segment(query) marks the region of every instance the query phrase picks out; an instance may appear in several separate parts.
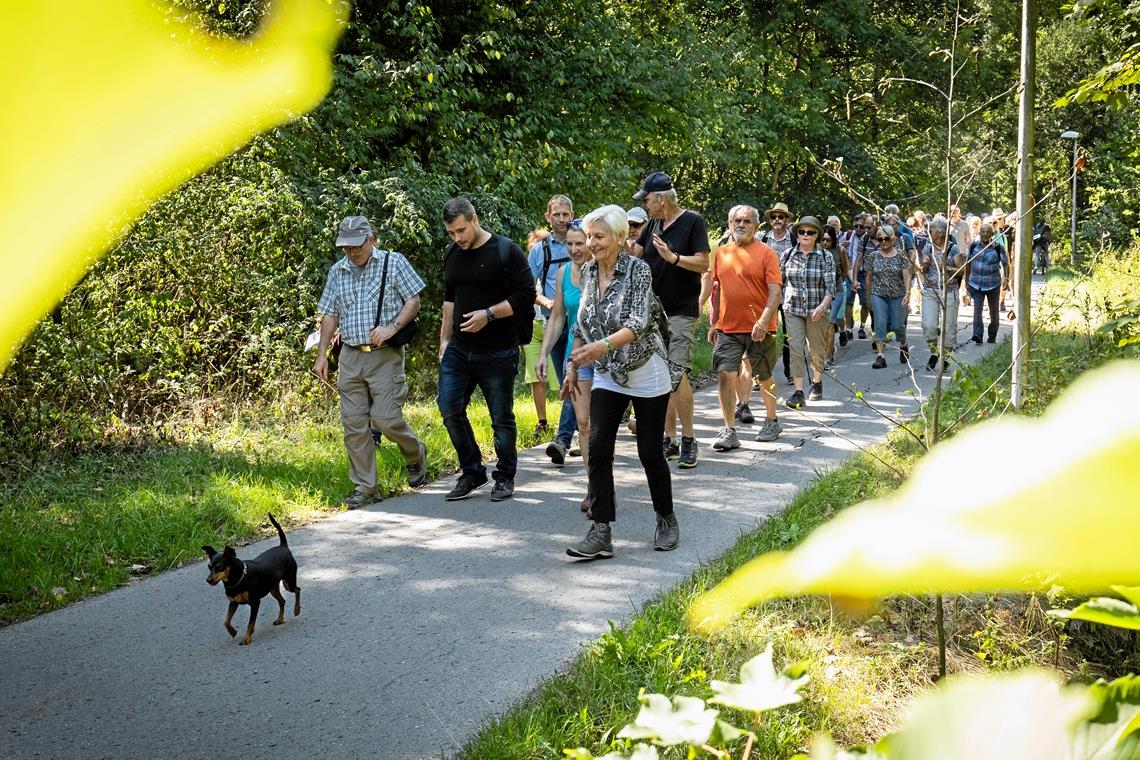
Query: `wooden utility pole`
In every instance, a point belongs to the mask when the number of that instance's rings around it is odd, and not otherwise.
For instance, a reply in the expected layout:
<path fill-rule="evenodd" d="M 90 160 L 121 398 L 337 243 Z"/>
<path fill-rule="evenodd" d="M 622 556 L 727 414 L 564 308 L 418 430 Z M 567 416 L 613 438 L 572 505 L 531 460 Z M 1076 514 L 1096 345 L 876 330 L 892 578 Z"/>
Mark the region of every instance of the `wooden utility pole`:
<path fill-rule="evenodd" d="M 1035 75 L 1035 43 L 1037 22 L 1033 0 L 1023 0 L 1022 14 L 1021 69 L 1018 147 L 1016 254 L 1012 273 L 1014 285 L 1016 320 L 1012 346 L 1013 368 L 1011 387 L 1011 401 L 1014 408 L 1021 409 L 1024 402 L 1031 328 L 1030 310 L 1032 271 L 1032 236 L 1034 211 L 1033 182 Z"/>

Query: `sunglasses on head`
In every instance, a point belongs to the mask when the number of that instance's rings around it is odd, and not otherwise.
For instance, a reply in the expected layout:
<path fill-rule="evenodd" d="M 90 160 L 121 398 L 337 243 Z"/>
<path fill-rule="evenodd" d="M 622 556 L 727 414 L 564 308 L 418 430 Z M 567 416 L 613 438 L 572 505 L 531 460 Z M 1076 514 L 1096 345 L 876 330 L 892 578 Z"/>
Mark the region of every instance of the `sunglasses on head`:
<path fill-rule="evenodd" d="M 568 230 L 584 231 L 583 223 L 583 219 L 579 218 L 571 221 L 568 225 Z"/>

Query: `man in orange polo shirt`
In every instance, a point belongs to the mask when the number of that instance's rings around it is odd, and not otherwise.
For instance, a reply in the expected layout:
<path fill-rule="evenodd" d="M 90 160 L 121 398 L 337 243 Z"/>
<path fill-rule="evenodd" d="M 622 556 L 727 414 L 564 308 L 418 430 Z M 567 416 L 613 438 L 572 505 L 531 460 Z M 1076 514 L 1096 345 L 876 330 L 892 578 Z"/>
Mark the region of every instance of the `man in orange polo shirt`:
<path fill-rule="evenodd" d="M 729 213 L 730 241 L 717 249 L 712 268 L 712 306 L 708 339 L 713 346 L 713 368 L 718 374 L 718 393 L 724 425 L 712 449 L 725 452 L 740 445 L 735 425 L 736 385 L 743 356 L 749 360 L 754 380 L 759 382 L 766 415 L 755 440 L 765 442 L 775 441 L 782 429 L 776 416 L 775 387 L 771 372 L 780 355 L 780 347 L 775 335 L 777 328 L 777 309 L 781 300 L 781 272 L 775 250 L 755 238 L 759 223 L 759 211 L 753 207 L 740 204 Z"/>

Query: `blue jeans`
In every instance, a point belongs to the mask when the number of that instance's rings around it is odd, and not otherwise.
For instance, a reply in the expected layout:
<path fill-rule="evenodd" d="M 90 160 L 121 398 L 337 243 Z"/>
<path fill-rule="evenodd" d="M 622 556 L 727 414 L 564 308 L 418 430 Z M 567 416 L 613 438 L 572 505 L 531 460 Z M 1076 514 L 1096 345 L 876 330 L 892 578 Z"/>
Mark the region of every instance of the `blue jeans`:
<path fill-rule="evenodd" d="M 850 290 L 850 280 L 844 276 L 840 287 L 837 290 L 831 305 L 829 315 L 829 322 L 842 326 L 847 300 L 852 297 Z"/>
<path fill-rule="evenodd" d="M 576 415 L 571 401 L 567 400 L 562 403 L 558 427 L 554 438 L 569 447 L 573 434 L 577 427 Z M 552 348 L 547 367 L 553 366 L 560 389 L 565 375 L 565 364 L 569 349 L 568 333 L 564 332 L 562 337 Z"/>
<path fill-rule="evenodd" d="M 870 298 L 872 308 L 874 336 L 875 340 L 881 343 L 887 343 L 886 336 L 893 331 L 899 343 L 905 346 L 907 342 L 906 327 L 906 316 L 902 297 L 887 299 L 872 293 Z"/>
<path fill-rule="evenodd" d="M 517 467 L 517 430 L 513 409 L 513 390 L 519 364 L 519 351 L 518 347 L 489 353 L 465 351 L 452 342 L 447 347 L 440 364 L 437 404 L 463 473 L 480 480 L 486 473 L 479 447 L 467 416 L 467 408 L 474 390 L 480 387 L 488 407 L 494 436 L 494 446 L 498 460 L 494 475 L 495 480 L 513 480 Z"/>

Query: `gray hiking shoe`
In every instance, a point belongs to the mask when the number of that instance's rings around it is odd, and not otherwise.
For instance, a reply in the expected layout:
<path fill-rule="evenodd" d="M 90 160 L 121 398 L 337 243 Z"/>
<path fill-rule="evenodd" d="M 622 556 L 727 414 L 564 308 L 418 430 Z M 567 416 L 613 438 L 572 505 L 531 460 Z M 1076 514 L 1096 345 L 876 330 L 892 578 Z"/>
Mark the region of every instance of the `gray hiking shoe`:
<path fill-rule="evenodd" d="M 363 493 L 355 490 L 342 500 L 341 504 L 350 510 L 360 509 L 382 501 L 382 497 L 377 492 Z"/>
<path fill-rule="evenodd" d="M 754 421 L 754 416 L 750 408 L 748 403 L 738 403 L 735 410 L 735 419 L 743 424 L 752 424 Z"/>
<path fill-rule="evenodd" d="M 725 451 L 740 447 L 740 442 L 735 428 L 725 426 L 721 429 L 716 441 L 712 444 L 712 448 L 717 451 Z"/>
<path fill-rule="evenodd" d="M 782 427 L 778 419 L 766 419 L 763 423 L 759 431 L 756 436 L 755 440 L 759 442 L 771 442 L 776 440 L 782 431 Z"/>
<path fill-rule="evenodd" d="M 654 549 L 658 551 L 670 551 L 676 548 L 679 543 L 679 526 L 674 512 L 668 515 L 662 515 L 658 514 L 656 517 L 657 522 L 654 541 Z"/>
<path fill-rule="evenodd" d="M 420 457 L 419 463 L 407 466 L 407 481 L 410 488 L 417 488 L 427 484 L 428 480 L 427 461 L 427 450 L 425 445 L 421 442 L 419 445 Z"/>
<path fill-rule="evenodd" d="M 567 447 L 562 441 L 555 439 L 547 445 L 545 451 L 555 465 L 560 465 L 564 464 L 567 453 Z"/>
<path fill-rule="evenodd" d="M 584 539 L 565 550 L 570 557 L 586 559 L 613 558 L 613 549 L 610 523 L 593 522 Z"/>

